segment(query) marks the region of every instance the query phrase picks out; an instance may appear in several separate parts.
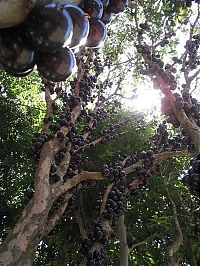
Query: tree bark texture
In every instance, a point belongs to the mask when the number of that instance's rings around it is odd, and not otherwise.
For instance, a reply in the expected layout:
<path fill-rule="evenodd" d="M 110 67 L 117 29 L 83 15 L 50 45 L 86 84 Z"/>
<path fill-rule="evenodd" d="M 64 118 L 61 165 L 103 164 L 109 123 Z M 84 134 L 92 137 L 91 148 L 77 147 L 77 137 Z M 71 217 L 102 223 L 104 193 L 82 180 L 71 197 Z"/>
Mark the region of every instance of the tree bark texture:
<path fill-rule="evenodd" d="M 126 225 L 125 227 L 124 218 L 125 218 L 124 215 L 122 215 L 119 217 L 118 224 L 119 239 L 120 243 L 120 266 L 128 266 L 129 246 L 128 248 L 127 240 Z"/>
<path fill-rule="evenodd" d="M 178 250 L 179 252 L 180 247 L 183 242 L 183 235 L 182 230 L 179 223 L 178 218 L 177 209 L 175 203 L 170 194 L 168 187 L 168 185 L 166 185 L 166 191 L 169 199 L 172 206 L 173 215 L 174 219 L 175 228 L 176 232 L 176 237 L 172 245 L 168 247 L 168 256 L 167 260 L 168 260 L 166 264 L 168 266 L 179 266 L 179 259 L 177 255 Z"/>
<path fill-rule="evenodd" d="M 31 266 L 33 262 L 36 249 L 38 244 L 44 235 L 50 231 L 51 231 L 50 224 L 52 224 L 52 229 L 59 219 L 59 213 L 54 217 L 48 217 L 49 213 L 54 201 L 65 193 L 70 189 L 74 187 L 83 181 L 88 180 L 100 180 L 104 179 L 101 172 L 82 172 L 78 174 L 64 183 L 62 181 L 57 183 L 53 186 L 49 184 L 49 173 L 52 161 L 59 149 L 61 144 L 59 139 L 55 137 L 55 139 L 44 144 L 40 157 L 40 161 L 37 168 L 35 176 L 35 193 L 33 198 L 32 198 L 24 209 L 20 219 L 12 232 L 3 243 L 0 249 L 0 266 Z M 103 220 L 102 225 L 108 238 L 109 238 L 112 232 L 112 229 L 108 220 Z M 177 152 L 167 153 L 167 157 L 174 156 Z M 96 243 L 93 248 L 94 250 L 99 248 L 99 243 Z M 159 161 L 161 158 L 165 159 L 165 153 L 160 154 Z M 127 173 L 132 172 L 130 168 L 124 169 Z M 137 182 L 133 184 L 136 188 L 141 182 Z M 184 151 L 183 154 L 179 152 L 179 156 L 185 156 Z M 64 211 L 61 207 L 61 216 Z M 133 172 L 136 167 L 132 167 Z M 74 116 L 76 120 L 78 115 Z M 67 134 L 67 129 L 65 129 L 65 133 Z M 48 227 L 48 232 L 45 231 Z M 125 259 L 126 255 L 123 259 Z"/>
<path fill-rule="evenodd" d="M 49 211 L 52 205 L 51 194 L 51 190 L 49 182 L 49 173 L 52 161 L 54 156 L 57 151 L 52 142 L 47 142 L 44 147 L 41 154 L 41 159 L 37 168 L 35 179 L 35 193 L 33 198 L 29 202 L 26 206 L 19 220 L 12 233 L 6 240 L 0 250 L 0 266 L 25 266 L 32 265 L 33 258 L 39 242 L 44 233 L 45 226 L 48 216 Z"/>

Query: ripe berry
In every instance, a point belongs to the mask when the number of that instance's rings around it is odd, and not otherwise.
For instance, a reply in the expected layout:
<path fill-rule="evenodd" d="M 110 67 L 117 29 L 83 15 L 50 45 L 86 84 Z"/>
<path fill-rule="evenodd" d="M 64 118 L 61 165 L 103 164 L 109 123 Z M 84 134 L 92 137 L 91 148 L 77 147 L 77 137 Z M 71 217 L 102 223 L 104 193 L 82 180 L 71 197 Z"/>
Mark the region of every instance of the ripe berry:
<path fill-rule="evenodd" d="M 26 21 L 27 31 L 27 35 L 30 40 L 36 49 L 43 51 L 54 51 L 64 46 L 69 45 L 72 36 L 73 26 L 72 20 L 70 15 L 64 8 L 59 6 L 55 4 L 48 4 L 46 5 L 40 5 L 35 7 L 31 12 L 28 17 Z"/>
<path fill-rule="evenodd" d="M 102 21 L 94 19 L 91 19 L 90 22 L 90 29 L 88 37 L 86 43 L 86 47 L 92 48 L 96 48 L 100 46 L 101 43 L 105 40 L 107 33 L 105 24 Z"/>
<path fill-rule="evenodd" d="M 6 29 L 1 31 L 0 36 L 0 62 L 7 72 L 12 75 L 17 76 L 24 76 L 29 74 L 32 70 L 35 64 L 35 53 L 32 48 L 28 45 L 22 37 L 23 36 L 21 33 L 21 29 L 17 28 L 13 28 L 9 29 Z"/>
<path fill-rule="evenodd" d="M 62 49 L 53 53 L 39 53 L 39 56 L 37 64 L 38 70 L 41 75 L 48 80 L 55 82 L 65 81 L 71 74 L 75 72 L 76 62 L 75 57 L 71 50 L 67 48 L 62 48 Z"/>
<path fill-rule="evenodd" d="M 89 33 L 89 24 L 88 17 L 87 17 L 82 9 L 72 4 L 68 4 L 64 6 L 64 9 L 68 11 L 71 16 L 73 24 L 73 33 L 70 45 L 70 48 L 74 48 L 80 45 L 81 45 L 85 44 L 87 37 Z"/>
<path fill-rule="evenodd" d="M 84 0 L 84 9 L 86 13 L 88 13 L 91 18 L 100 19 L 102 17 L 103 11 L 103 5 L 101 1 L 102 0 Z"/>

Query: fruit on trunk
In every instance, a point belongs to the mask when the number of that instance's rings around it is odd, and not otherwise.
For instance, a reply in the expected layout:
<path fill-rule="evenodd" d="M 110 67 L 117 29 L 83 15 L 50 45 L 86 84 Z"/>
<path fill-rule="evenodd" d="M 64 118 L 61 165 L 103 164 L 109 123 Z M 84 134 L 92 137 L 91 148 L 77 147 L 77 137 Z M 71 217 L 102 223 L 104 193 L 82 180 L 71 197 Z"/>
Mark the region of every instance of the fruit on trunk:
<path fill-rule="evenodd" d="M 107 33 L 105 24 L 102 21 L 94 19 L 92 19 L 88 22 L 90 23 L 90 28 L 88 37 L 86 43 L 86 47 L 92 48 L 96 48 L 100 46 L 103 41 L 105 40 Z"/>
<path fill-rule="evenodd" d="M 103 11 L 103 5 L 101 1 L 102 0 L 85 0 L 84 3 L 84 11 L 92 18 L 100 19 L 102 17 Z"/>
<path fill-rule="evenodd" d="M 20 28 L 16 27 L 17 28 L 12 28 L 1 30 L 0 35 L 0 62 L 1 64 L 5 69 L 7 71 L 11 74 L 12 73 L 17 75 L 17 73 L 24 73 L 29 72 L 34 67 L 35 63 L 35 53 L 31 46 L 26 42 L 22 36 Z"/>
<path fill-rule="evenodd" d="M 73 25 L 71 17 L 69 13 L 61 6 L 54 4 L 49 4 L 45 5 L 40 5 L 35 7 L 31 12 L 28 17 L 26 21 L 27 31 L 27 35 L 30 40 L 35 48 L 41 51 L 55 51 L 64 46 L 69 45 L 72 37 Z"/>
<path fill-rule="evenodd" d="M 50 81 L 56 82 L 65 81 L 74 71 L 76 66 L 76 62 L 75 57 L 72 51 L 68 48 L 63 48 L 53 53 L 46 53 L 42 52 L 40 53 L 39 54 L 37 65 L 39 73 L 45 78 Z"/>
<path fill-rule="evenodd" d="M 68 11 L 72 19 L 73 25 L 73 33 L 70 45 L 70 48 L 76 48 L 77 46 L 85 44 L 87 37 L 89 33 L 89 23 L 88 18 L 82 9 L 72 4 L 68 4 L 63 7 Z"/>

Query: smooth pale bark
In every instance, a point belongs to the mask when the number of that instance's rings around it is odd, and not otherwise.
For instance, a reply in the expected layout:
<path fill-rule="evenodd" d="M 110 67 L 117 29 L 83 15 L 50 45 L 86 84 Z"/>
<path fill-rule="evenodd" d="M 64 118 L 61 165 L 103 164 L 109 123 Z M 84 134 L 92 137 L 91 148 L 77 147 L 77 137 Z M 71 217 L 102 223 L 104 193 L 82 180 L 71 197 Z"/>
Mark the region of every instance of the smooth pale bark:
<path fill-rule="evenodd" d="M 7 238 L 2 245 L 0 249 L 0 266 L 31 266 L 33 262 L 36 249 L 39 242 L 46 233 L 49 224 L 54 224 L 59 220 L 55 217 L 47 217 L 54 201 L 69 190 L 85 180 L 101 180 L 104 178 L 101 172 L 89 172 L 85 171 L 75 176 L 71 179 L 62 184 L 59 183 L 54 186 L 50 186 L 49 181 L 49 174 L 51 163 L 61 144 L 59 139 L 56 138 L 52 141 L 48 142 L 43 146 L 35 177 L 35 193 L 33 197 L 25 208 L 16 226 L 11 234 Z M 109 239 L 113 231 L 109 220 L 103 219 L 101 222 L 103 228 L 106 235 Z M 98 242 L 95 243 L 91 250 L 99 250 L 102 245 Z M 174 151 L 167 154 L 168 158 L 174 155 Z M 165 159 L 165 154 L 160 154 L 161 158 Z M 133 184 L 135 188 L 139 183 Z M 180 156 L 185 154 L 178 154 Z M 67 128 L 65 133 L 67 134 Z M 77 116 L 76 114 L 75 121 Z"/>
<path fill-rule="evenodd" d="M 36 171 L 35 180 L 35 185 L 36 191 L 33 198 L 29 202 L 25 208 L 19 220 L 12 233 L 8 237 L 2 245 L 0 251 L 0 266 L 27 266 L 32 265 L 33 260 L 36 249 L 38 244 L 44 233 L 45 226 L 47 221 L 49 211 L 52 205 L 51 194 L 51 188 L 49 182 L 49 172 L 53 158 L 58 151 L 58 147 L 56 148 L 53 142 L 49 142 L 45 144 L 41 154 L 41 158 L 38 166 Z"/>
<path fill-rule="evenodd" d="M 44 232 L 44 226 L 46 222 L 47 217 L 50 206 L 47 205 L 45 209 L 39 213 L 36 213 L 36 207 L 40 208 L 40 201 L 36 205 L 34 200 L 29 203 L 24 211 L 25 214 L 28 209 L 28 216 L 21 220 L 21 223 L 15 228 L 13 233 L 8 237 L 6 241 L 3 245 L 0 251 L 0 266 L 31 266 L 33 262 L 35 256 L 35 252 L 38 244 Z"/>
<path fill-rule="evenodd" d="M 124 215 L 122 215 L 119 217 L 118 224 L 118 228 L 120 244 L 120 266 L 128 266 L 129 246 L 128 248 L 127 240 L 127 236 L 126 229 L 124 221 Z"/>
<path fill-rule="evenodd" d="M 28 14 L 31 10 L 36 4 L 47 3 L 51 2 L 63 4 L 68 3 L 80 4 L 80 0 L 51 0 L 53 1 L 47 0 L 0 0 L 0 28 L 5 28 L 18 25 L 24 21 Z"/>
<path fill-rule="evenodd" d="M 183 235 L 182 230 L 179 223 L 178 218 L 177 210 L 176 205 L 170 194 L 167 183 L 166 186 L 166 191 L 169 199 L 172 206 L 172 209 L 174 221 L 176 233 L 176 237 L 172 245 L 168 247 L 168 255 L 167 259 L 166 266 L 179 266 L 179 258 L 177 255 L 178 252 L 183 242 Z"/>

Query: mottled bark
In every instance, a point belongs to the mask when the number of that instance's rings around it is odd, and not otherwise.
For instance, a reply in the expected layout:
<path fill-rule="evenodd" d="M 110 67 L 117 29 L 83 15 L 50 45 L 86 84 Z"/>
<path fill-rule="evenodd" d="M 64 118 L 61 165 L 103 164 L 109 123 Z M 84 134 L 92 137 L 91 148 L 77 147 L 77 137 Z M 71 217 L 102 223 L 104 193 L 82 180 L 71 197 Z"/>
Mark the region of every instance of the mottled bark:
<path fill-rule="evenodd" d="M 172 245 L 167 248 L 167 257 L 166 266 L 179 266 L 179 258 L 177 255 L 178 250 L 179 252 L 180 247 L 183 242 L 183 234 L 178 220 L 178 216 L 176 207 L 175 203 L 172 198 L 169 191 L 167 184 L 166 186 L 166 191 L 169 199 L 172 206 L 172 210 L 173 214 L 175 227 L 176 231 L 176 237 Z"/>
<path fill-rule="evenodd" d="M 51 197 L 51 190 L 49 182 L 49 171 L 51 164 L 53 158 L 57 150 L 54 146 L 54 142 L 49 142 L 45 144 L 41 154 L 41 159 L 37 168 L 35 179 L 35 185 L 36 191 L 33 198 L 29 202 L 25 208 L 19 220 L 12 233 L 6 240 L 0 250 L 0 265 L 3 266 L 25 266 L 32 265 L 32 261 L 39 242 L 44 233 L 44 228 L 47 220 L 48 214 L 52 204 Z"/>
<path fill-rule="evenodd" d="M 120 243 L 120 266 L 128 266 L 128 263 L 129 249 L 127 242 L 127 238 L 126 227 L 124 221 L 124 215 L 122 215 L 119 217 L 118 224 L 119 239 Z"/>
<path fill-rule="evenodd" d="M 183 243 L 186 248 L 187 256 L 191 265 L 191 266 L 195 266 L 199 265 L 195 256 L 193 246 L 193 240 L 190 236 L 192 232 L 191 233 L 191 229 L 189 226 L 190 222 L 194 219 L 192 212 L 186 207 L 183 199 L 181 195 L 179 195 L 180 201 L 186 215 L 186 219 L 183 220 L 183 225 L 185 229 L 183 231 Z"/>
<path fill-rule="evenodd" d="M 104 179 L 101 172 L 89 172 L 85 171 L 77 175 L 63 183 L 59 183 L 52 186 L 49 183 L 49 173 L 52 161 L 62 144 L 58 138 L 53 138 L 55 139 L 44 144 L 41 154 L 35 177 L 35 192 L 34 196 L 26 206 L 16 226 L 13 231 L 4 242 L 0 250 L 0 266 L 28 266 L 32 265 L 36 249 L 39 242 L 46 233 L 47 226 L 51 229 L 59 220 L 60 213 L 54 217 L 49 217 L 49 212 L 54 201 L 69 190 L 85 180 L 100 180 Z M 113 231 L 109 220 L 105 219 L 102 219 L 101 223 L 107 237 L 110 238 Z M 99 242 L 97 242 L 93 245 L 92 250 L 98 250 L 101 246 Z M 74 121 L 78 118 L 79 108 L 78 107 L 74 112 Z M 167 153 L 167 158 L 173 157 L 176 152 Z M 136 181 L 132 185 L 135 189 L 141 183 Z M 129 173 L 131 169 L 134 171 L 135 167 L 123 169 Z M 166 159 L 165 153 L 162 153 L 159 158 Z M 68 130 L 63 128 L 63 130 L 67 135 Z M 180 152 L 179 157 L 186 154 Z M 67 169 L 61 164 L 61 169 Z M 65 209 L 65 205 L 61 212 Z"/>

